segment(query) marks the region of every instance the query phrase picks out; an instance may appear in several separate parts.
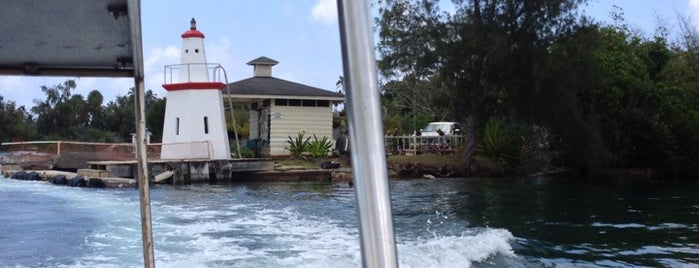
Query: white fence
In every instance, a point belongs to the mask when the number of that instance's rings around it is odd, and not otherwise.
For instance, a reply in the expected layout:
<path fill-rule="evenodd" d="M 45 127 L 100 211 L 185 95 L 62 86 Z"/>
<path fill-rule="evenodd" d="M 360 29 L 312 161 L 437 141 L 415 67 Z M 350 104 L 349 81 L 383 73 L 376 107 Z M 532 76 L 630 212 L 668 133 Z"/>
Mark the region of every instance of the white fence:
<path fill-rule="evenodd" d="M 397 155 L 402 154 L 414 155 L 422 153 L 449 154 L 454 154 L 458 152 L 462 149 L 465 139 L 465 135 L 447 135 L 443 136 L 385 136 L 386 153 Z"/>

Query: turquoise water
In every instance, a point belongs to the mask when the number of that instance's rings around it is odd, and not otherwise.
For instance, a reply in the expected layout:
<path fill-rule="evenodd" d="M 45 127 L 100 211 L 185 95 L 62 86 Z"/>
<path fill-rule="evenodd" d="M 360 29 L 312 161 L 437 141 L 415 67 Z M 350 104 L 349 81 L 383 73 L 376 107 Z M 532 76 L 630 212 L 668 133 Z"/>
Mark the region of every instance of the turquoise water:
<path fill-rule="evenodd" d="M 390 181 L 395 228 L 400 267 L 565 267 L 576 266 L 599 267 L 699 267 L 699 184 L 690 182 L 652 183 L 627 181 L 593 182 L 559 178 L 517 178 L 513 179 L 451 179 Z M 251 182 L 221 185 L 155 186 L 151 191 L 156 267 L 361 267 L 354 190 L 345 184 L 314 182 L 256 183 Z M 45 183 L 0 179 L 0 263 L 0 267 L 142 267 L 138 190 L 134 189 L 91 189 L 56 186 Z"/>

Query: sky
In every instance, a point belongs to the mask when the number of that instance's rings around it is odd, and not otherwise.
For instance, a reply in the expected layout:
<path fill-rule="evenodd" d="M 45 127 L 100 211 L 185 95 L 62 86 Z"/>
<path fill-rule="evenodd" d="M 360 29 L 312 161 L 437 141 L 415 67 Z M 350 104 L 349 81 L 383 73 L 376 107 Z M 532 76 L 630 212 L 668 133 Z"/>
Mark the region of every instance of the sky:
<path fill-rule="evenodd" d="M 179 64 L 180 49 L 182 42 L 180 35 L 188 29 L 191 18 L 197 19 L 197 29 L 205 35 L 205 49 L 209 63 L 220 63 L 225 69 L 230 83 L 252 77 L 252 67 L 245 64 L 259 56 L 266 56 L 279 62 L 273 69 L 272 76 L 332 91 L 337 91 L 336 83 L 342 74 L 342 62 L 335 0 L 278 0 L 250 1 L 173 0 L 169 1 L 142 1 L 142 25 L 145 79 L 145 87 L 152 90 L 160 97 L 167 96 L 162 86 L 164 65 Z M 678 32 L 677 16 L 699 16 L 699 0 L 588 0 L 587 4 L 581 7 L 581 12 L 601 22 L 611 22 L 610 12 L 617 6 L 621 8 L 630 27 L 652 36 L 659 19 L 670 25 L 670 32 Z M 73 94 L 87 95 L 91 90 L 99 90 L 105 98 L 105 104 L 118 95 L 124 96 L 134 84 L 132 78 L 54 77 L 0 76 L 0 96 L 4 96 L 4 101 L 13 101 L 18 105 L 23 105 L 28 109 L 32 107 L 34 99 L 44 100 L 45 96 L 40 89 L 42 85 L 53 86 L 69 79 L 76 79 L 77 87 Z"/>

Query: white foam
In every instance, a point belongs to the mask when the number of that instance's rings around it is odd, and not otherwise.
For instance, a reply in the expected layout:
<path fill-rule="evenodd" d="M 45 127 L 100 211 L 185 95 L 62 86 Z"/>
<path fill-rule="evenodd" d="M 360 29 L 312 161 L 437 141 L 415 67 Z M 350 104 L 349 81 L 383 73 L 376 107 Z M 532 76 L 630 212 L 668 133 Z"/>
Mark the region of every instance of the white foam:
<path fill-rule="evenodd" d="M 301 211 L 297 207 L 269 205 L 257 200 L 238 201 L 230 205 L 198 203 L 194 202 L 183 205 L 165 203 L 154 198 L 152 205 L 153 235 L 156 265 L 160 267 L 331 267 L 336 268 L 361 266 L 361 256 L 358 230 L 355 223 Z M 97 222 L 92 226 L 86 226 L 85 237 L 80 250 L 86 251 L 85 255 L 64 267 L 143 267 L 138 193 L 134 190 L 100 190 L 63 187 L 34 182 L 19 182 L 1 186 L 10 192 L 15 187 L 64 199 L 72 209 L 82 211 Z M 502 229 L 465 229 L 463 235 L 445 236 L 437 232 L 426 238 L 401 238 L 397 246 L 400 265 L 404 267 L 470 267 L 473 263 L 485 261 L 496 256 L 515 257 L 509 242 L 515 238 L 509 231 Z"/>
<path fill-rule="evenodd" d="M 621 229 L 630 228 L 647 228 L 645 225 L 636 223 L 632 223 L 616 224 L 608 223 L 594 222 L 590 226 L 597 227 L 609 227 Z"/>
<path fill-rule="evenodd" d="M 499 254 L 509 257 L 515 257 L 514 253 L 510 244 L 514 237 L 510 232 L 504 229 L 483 229 L 482 231 L 475 234 L 447 237 L 441 237 L 402 244 L 398 245 L 398 250 L 401 267 L 469 267 L 475 262 L 481 262 L 486 260 Z"/>
<path fill-rule="evenodd" d="M 270 266 L 293 267 L 357 267 L 361 265 L 361 255 L 359 245 L 358 233 L 355 228 L 341 227 L 338 222 L 318 216 L 298 214 L 294 208 L 285 208 L 280 210 L 268 209 L 250 210 L 226 221 L 203 219 L 189 224 L 161 226 L 164 239 L 156 242 L 157 265 L 167 267 L 198 267 L 221 266 L 252 267 Z M 502 229 L 484 229 L 472 234 L 452 237 L 438 237 L 399 244 L 398 248 L 401 267 L 468 267 L 474 262 L 480 262 L 499 254 L 513 258 L 514 254 L 509 243 L 514 238 L 509 231 Z M 178 247 L 177 251 L 166 250 L 169 246 Z"/>

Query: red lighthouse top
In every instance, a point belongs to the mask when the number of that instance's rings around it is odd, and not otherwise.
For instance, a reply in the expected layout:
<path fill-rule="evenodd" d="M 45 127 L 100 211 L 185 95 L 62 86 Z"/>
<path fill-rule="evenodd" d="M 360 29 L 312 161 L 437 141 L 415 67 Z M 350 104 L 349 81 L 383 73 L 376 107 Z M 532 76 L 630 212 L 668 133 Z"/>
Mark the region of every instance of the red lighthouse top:
<path fill-rule="evenodd" d="M 193 17 L 190 22 L 191 23 L 190 30 L 187 31 L 180 36 L 183 38 L 196 37 L 203 38 L 205 37 L 203 33 L 202 33 L 196 29 L 196 21 Z"/>

